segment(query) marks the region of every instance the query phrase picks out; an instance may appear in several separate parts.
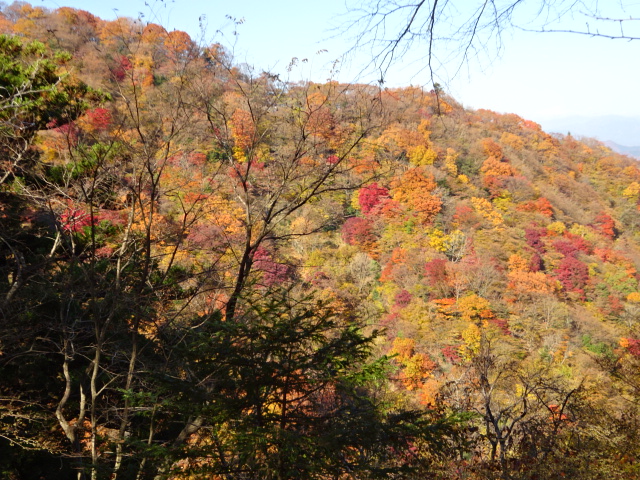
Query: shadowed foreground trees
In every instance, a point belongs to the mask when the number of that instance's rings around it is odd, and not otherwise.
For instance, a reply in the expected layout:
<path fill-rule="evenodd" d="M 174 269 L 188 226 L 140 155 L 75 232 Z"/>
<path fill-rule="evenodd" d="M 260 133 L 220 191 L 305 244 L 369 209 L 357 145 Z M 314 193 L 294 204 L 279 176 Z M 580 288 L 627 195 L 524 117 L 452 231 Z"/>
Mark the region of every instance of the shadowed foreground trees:
<path fill-rule="evenodd" d="M 376 331 L 370 337 L 362 334 L 355 320 L 338 315 L 312 299 L 292 300 L 291 292 L 273 291 L 265 301 L 253 306 L 232 322 L 225 321 L 217 314 L 193 328 L 175 331 L 176 353 L 184 362 L 175 374 L 164 376 L 164 381 L 174 378 L 165 388 L 174 395 L 167 396 L 157 414 L 189 414 L 200 420 L 191 424 L 192 435 L 188 442 L 167 444 L 167 453 L 176 456 L 170 470 L 242 479 L 336 478 L 346 474 L 358 478 L 381 478 L 427 469 L 452 426 L 425 411 L 387 410 L 385 393 L 380 390 L 388 364 L 385 358 L 369 363 Z"/>

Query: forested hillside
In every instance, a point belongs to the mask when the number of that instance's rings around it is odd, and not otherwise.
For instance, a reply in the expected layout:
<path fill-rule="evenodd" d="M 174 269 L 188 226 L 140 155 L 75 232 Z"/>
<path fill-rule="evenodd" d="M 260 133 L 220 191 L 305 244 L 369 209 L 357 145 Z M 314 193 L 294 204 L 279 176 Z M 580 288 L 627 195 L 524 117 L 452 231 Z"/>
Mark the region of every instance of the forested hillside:
<path fill-rule="evenodd" d="M 640 479 L 640 272 L 640 166 L 596 142 L 546 134 L 538 125 L 516 115 L 465 109 L 441 90 L 286 81 L 236 62 L 221 44 L 198 45 L 186 33 L 127 18 L 108 22 L 71 7 L 48 10 L 20 2 L 2 7 L 0 17 L 0 269 L 0 477 L 11 479 L 400 479 Z"/>

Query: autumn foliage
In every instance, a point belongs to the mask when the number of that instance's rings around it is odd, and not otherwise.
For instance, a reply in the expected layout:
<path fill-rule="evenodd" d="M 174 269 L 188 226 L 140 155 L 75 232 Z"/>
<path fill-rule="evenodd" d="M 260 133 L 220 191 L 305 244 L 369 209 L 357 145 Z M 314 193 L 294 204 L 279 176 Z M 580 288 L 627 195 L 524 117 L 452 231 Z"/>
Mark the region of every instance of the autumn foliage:
<path fill-rule="evenodd" d="M 375 182 L 370 185 L 361 188 L 358 194 L 358 203 L 363 214 L 367 215 L 376 207 L 381 203 L 382 199 L 387 198 L 390 192 L 384 187 L 380 187 Z"/>
<path fill-rule="evenodd" d="M 186 33 L 125 16 L 109 22 L 70 7 L 51 10 L 18 2 L 0 7 L 0 46 L 5 81 L 0 134 L 0 469 L 7 478 L 203 478 L 432 478 L 436 479 L 637 478 L 640 443 L 634 435 L 640 422 L 640 166 L 596 141 L 545 133 L 539 125 L 515 115 L 464 108 L 441 89 L 391 88 L 357 84 L 292 82 L 238 63 L 223 45 L 199 45 Z"/>
<path fill-rule="evenodd" d="M 398 178 L 394 179 L 391 186 L 391 195 L 393 199 L 404 205 L 407 210 L 414 213 L 420 223 L 424 224 L 428 224 L 432 222 L 436 214 L 440 212 L 442 204 L 441 200 L 432 193 L 436 185 L 432 177 L 428 176 L 421 169 L 415 168 L 407 171 Z"/>

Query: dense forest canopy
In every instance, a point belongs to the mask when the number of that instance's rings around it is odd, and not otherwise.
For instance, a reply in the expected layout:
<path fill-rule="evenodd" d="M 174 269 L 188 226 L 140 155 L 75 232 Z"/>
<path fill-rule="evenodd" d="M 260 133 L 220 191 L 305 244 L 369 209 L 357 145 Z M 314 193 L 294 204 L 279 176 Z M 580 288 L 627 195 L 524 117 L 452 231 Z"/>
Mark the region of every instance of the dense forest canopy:
<path fill-rule="evenodd" d="M 5 478 L 239 479 L 538 479 L 542 478 L 625 479 L 640 477 L 638 426 L 640 422 L 640 166 L 594 141 L 544 133 L 539 125 L 516 115 L 465 109 L 441 90 L 304 82 L 292 83 L 237 63 L 221 44 L 199 45 L 187 34 L 125 17 L 107 22 L 85 11 L 64 7 L 51 11 L 19 1 L 0 10 L 0 470 Z"/>

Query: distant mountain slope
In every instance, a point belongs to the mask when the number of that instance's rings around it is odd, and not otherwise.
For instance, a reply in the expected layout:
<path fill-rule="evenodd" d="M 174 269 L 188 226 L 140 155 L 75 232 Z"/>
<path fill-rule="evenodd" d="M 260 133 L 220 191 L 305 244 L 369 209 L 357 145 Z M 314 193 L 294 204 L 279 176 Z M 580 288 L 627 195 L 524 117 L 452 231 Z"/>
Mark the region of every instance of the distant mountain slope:
<path fill-rule="evenodd" d="M 620 145 L 612 141 L 606 141 L 604 144 L 613 150 L 618 153 L 628 155 L 640 159 L 640 146 L 629 147 L 629 146 Z"/>
<path fill-rule="evenodd" d="M 569 132 L 574 135 L 593 137 L 603 141 L 611 141 L 621 145 L 635 146 L 640 144 L 640 117 L 629 117 L 613 115 L 607 116 L 591 117 L 585 116 L 570 116 L 558 118 L 539 119 L 542 126 L 546 131 L 567 134 Z"/>

